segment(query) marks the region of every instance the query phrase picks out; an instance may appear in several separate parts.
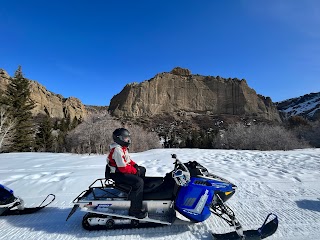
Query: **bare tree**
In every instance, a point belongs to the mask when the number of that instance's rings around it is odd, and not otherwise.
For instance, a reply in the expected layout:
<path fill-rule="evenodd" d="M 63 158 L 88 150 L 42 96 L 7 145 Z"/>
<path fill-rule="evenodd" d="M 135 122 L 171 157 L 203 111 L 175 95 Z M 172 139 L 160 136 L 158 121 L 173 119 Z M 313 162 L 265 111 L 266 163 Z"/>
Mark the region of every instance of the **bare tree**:
<path fill-rule="evenodd" d="M 162 146 L 160 143 L 160 139 L 157 133 L 155 132 L 149 132 L 145 130 L 141 127 L 136 125 L 133 125 L 127 128 L 130 131 L 131 135 L 132 143 L 130 146 L 130 151 L 133 152 L 138 152 L 145 151 L 151 149 L 162 148 Z"/>
<path fill-rule="evenodd" d="M 288 150 L 293 149 L 310 147 L 307 142 L 297 138 L 297 136 L 291 131 L 281 126 L 271 126 L 263 124 L 260 124 L 248 126 L 239 123 L 234 125 L 229 126 L 228 130 L 218 137 L 218 143 L 220 148 L 235 149 L 260 150 Z"/>
<path fill-rule="evenodd" d="M 133 152 L 143 151 L 154 148 L 161 148 L 161 147 L 158 135 L 154 132 L 149 132 L 145 130 L 141 127 L 133 125 L 128 126 L 124 126 L 121 122 L 114 119 L 107 113 L 99 113 L 91 116 L 79 125 L 73 130 L 69 133 L 67 139 L 68 147 L 68 151 L 79 153 L 92 153 L 105 154 L 109 151 L 108 147 L 113 141 L 112 134 L 115 129 L 123 127 L 127 128 L 131 133 L 132 143 L 130 146 L 130 151 Z"/>
<path fill-rule="evenodd" d="M 0 152 L 12 145 L 11 141 L 13 137 L 14 131 L 15 121 L 10 118 L 7 112 L 4 107 L 1 106 L 0 109 Z"/>
<path fill-rule="evenodd" d="M 67 140 L 69 151 L 79 153 L 93 153 L 104 154 L 109 151 L 107 146 L 112 142 L 112 132 L 117 128 L 122 127 L 121 123 L 117 121 L 112 119 L 108 113 L 99 113 L 90 116 L 73 130 L 69 134 L 68 132 Z"/>
<path fill-rule="evenodd" d="M 309 124 L 307 125 L 300 125 L 294 128 L 293 130 L 299 138 L 304 140 L 310 143 L 311 146 L 319 148 L 320 146 L 320 120 L 318 120 L 314 122 L 309 122 Z"/>

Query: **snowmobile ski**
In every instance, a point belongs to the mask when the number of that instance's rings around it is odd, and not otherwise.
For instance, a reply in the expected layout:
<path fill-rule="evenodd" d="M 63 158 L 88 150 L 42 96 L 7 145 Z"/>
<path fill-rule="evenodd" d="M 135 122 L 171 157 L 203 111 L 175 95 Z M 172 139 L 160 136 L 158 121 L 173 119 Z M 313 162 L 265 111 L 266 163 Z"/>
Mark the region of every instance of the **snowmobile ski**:
<path fill-rule="evenodd" d="M 20 215 L 31 214 L 37 212 L 46 207 L 50 204 L 55 200 L 55 195 L 53 194 L 49 194 L 42 202 L 38 207 L 26 208 L 21 209 L 23 208 L 12 209 L 21 205 L 21 203 L 22 199 L 18 198 L 16 198 L 14 203 L 9 207 L 0 209 L 0 216 L 16 215 Z M 43 204 L 47 201 L 48 197 L 50 200 L 44 206 Z M 49 198 L 50 196 L 51 198 L 51 199 Z"/>
<path fill-rule="evenodd" d="M 264 222 L 261 227 L 257 230 L 249 230 L 243 231 L 242 237 L 237 231 L 222 234 L 218 234 L 212 233 L 213 237 L 214 240 L 259 240 L 264 239 L 274 234 L 276 231 L 278 227 L 278 219 L 276 215 L 271 213 L 266 217 L 266 218 Z M 268 222 L 267 222 L 270 217 L 274 218 Z"/>

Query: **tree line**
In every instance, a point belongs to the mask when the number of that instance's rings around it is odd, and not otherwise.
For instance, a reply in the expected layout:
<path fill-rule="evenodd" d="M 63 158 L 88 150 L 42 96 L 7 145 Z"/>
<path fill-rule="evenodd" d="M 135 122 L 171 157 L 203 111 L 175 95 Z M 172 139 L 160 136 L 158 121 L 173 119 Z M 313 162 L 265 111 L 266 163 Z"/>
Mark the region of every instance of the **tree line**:
<path fill-rule="evenodd" d="M 174 133 L 168 133 L 169 136 L 165 142 L 165 147 L 193 148 L 216 149 L 233 149 L 256 150 L 287 150 L 307 148 L 320 147 L 320 121 L 309 121 L 300 116 L 294 116 L 279 124 L 261 123 L 252 123 L 238 122 L 230 124 L 227 126 L 205 129 L 195 130 L 181 136 Z"/>

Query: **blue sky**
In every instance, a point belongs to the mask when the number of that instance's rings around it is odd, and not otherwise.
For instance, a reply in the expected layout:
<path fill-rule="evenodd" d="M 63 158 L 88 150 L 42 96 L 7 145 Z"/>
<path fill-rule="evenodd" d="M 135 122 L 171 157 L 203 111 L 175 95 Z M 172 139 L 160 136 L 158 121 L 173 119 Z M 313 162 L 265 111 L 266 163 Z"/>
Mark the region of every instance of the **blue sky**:
<path fill-rule="evenodd" d="M 162 72 L 168 72 L 176 66 L 190 69 L 192 73 L 196 74 L 246 79 L 250 87 L 255 89 L 260 94 L 271 97 L 273 101 L 279 101 L 313 92 L 320 92 L 320 1 L 314 0 L 203 0 L 199 1 L 183 0 L 140 0 L 133 1 L 115 0 L 58 0 L 53 1 L 17 0 L 0 2 L 0 66 L 12 76 L 20 64 L 26 78 L 40 82 L 50 91 L 61 94 L 65 97 L 73 96 L 79 98 L 83 103 L 93 105 L 109 105 L 111 98 L 122 90 L 127 83 L 147 80 Z"/>

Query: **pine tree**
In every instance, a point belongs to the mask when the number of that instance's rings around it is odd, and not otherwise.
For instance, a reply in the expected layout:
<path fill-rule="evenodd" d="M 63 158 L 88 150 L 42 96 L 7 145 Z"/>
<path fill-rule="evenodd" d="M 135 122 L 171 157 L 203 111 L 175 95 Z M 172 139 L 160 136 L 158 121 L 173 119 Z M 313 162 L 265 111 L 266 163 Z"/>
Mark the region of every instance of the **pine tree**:
<path fill-rule="evenodd" d="M 38 150 L 48 152 L 52 151 L 53 145 L 53 141 L 54 139 L 52 133 L 53 128 L 53 124 L 51 119 L 50 116 L 46 115 L 45 115 L 41 121 L 39 125 L 38 131 L 36 134 L 36 150 Z"/>
<path fill-rule="evenodd" d="M 31 111 L 34 107 L 34 103 L 30 99 L 30 94 L 29 81 L 24 77 L 20 66 L 19 66 L 13 78 L 10 78 L 11 81 L 7 88 L 3 101 L 8 107 L 8 110 L 10 114 L 16 121 L 15 133 L 13 139 L 13 143 L 10 151 L 28 151 L 32 150 L 34 137 L 34 133 L 32 119 L 32 115 Z"/>

